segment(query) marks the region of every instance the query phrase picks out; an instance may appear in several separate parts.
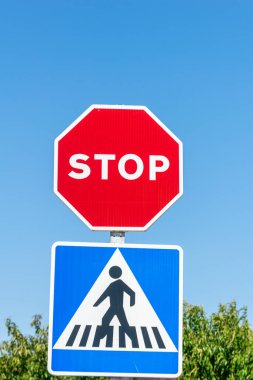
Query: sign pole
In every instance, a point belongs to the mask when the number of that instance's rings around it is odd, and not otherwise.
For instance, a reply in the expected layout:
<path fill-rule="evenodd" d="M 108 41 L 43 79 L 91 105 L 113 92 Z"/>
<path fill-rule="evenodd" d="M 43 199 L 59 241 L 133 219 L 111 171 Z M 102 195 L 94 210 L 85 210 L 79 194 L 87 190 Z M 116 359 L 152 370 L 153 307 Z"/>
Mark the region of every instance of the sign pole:
<path fill-rule="evenodd" d="M 124 244 L 125 242 L 125 232 L 121 231 L 111 231 L 110 234 L 110 243 L 117 244 Z"/>
<path fill-rule="evenodd" d="M 110 234 L 110 243 L 115 244 L 124 244 L 125 242 L 125 232 L 121 231 L 111 231 Z M 134 378 L 130 377 L 109 377 L 108 380 L 131 380 Z"/>

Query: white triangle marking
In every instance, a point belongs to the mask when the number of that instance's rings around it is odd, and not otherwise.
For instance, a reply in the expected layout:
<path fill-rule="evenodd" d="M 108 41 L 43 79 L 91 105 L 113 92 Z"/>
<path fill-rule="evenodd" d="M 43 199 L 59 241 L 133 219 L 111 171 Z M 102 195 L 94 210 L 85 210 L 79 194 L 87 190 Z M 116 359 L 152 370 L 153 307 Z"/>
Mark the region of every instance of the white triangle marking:
<path fill-rule="evenodd" d="M 53 349 L 84 350 L 101 350 L 132 351 L 144 351 L 177 352 L 176 348 L 160 320 L 122 255 L 119 249 L 117 248 L 88 293 L 69 322 L 54 346 Z M 113 342 L 112 347 L 106 347 L 106 337 L 100 340 L 99 347 L 93 347 L 93 344 L 97 326 L 101 326 L 103 317 L 110 307 L 109 296 L 95 308 L 94 304 L 110 284 L 114 281 L 109 274 L 109 269 L 113 266 L 119 266 L 122 271 L 121 280 L 135 292 L 135 303 L 131 308 L 130 303 L 130 297 L 126 294 L 124 294 L 123 306 L 129 325 L 136 328 L 138 344 L 139 348 L 133 348 L 131 339 L 125 333 L 125 347 L 120 347 L 117 343 L 119 339 L 119 329 L 120 323 L 115 315 L 110 324 L 113 329 Z M 79 346 L 86 326 L 92 326 L 85 346 Z M 142 332 L 141 327 L 146 327 L 152 347 L 146 348 Z M 152 327 L 157 328 L 164 344 L 165 348 L 159 348 L 157 340 L 155 337 Z M 80 326 L 78 332 L 71 345 L 67 346 L 66 345 L 76 324 Z"/>

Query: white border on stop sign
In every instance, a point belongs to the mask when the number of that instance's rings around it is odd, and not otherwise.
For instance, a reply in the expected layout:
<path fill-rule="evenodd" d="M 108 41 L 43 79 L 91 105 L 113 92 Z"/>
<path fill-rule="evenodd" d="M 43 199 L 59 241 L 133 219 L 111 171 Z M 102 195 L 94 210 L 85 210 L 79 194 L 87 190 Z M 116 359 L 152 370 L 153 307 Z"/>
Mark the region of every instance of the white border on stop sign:
<path fill-rule="evenodd" d="M 90 229 L 96 231 L 145 231 L 158 219 L 182 196 L 183 192 L 183 145 L 180 139 L 164 124 L 145 106 L 121 105 L 105 105 L 93 104 L 87 109 L 64 130 L 55 140 L 54 145 L 54 192 Z M 94 109 L 118 109 L 141 110 L 145 111 L 162 129 L 178 143 L 179 147 L 179 193 L 144 226 L 142 227 L 130 226 L 103 226 L 95 227 L 76 210 L 58 191 L 58 142 L 71 130 L 86 116 Z"/>

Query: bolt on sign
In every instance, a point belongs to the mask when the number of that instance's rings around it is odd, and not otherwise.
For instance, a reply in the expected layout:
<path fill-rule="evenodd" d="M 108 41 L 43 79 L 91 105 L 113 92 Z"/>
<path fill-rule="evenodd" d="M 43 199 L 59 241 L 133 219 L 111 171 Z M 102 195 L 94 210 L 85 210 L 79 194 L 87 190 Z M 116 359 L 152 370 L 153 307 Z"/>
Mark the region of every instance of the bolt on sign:
<path fill-rule="evenodd" d="M 125 231 L 143 231 L 150 227 L 182 194 L 183 190 L 182 167 L 182 143 L 147 107 L 139 106 L 92 105 L 65 130 L 55 139 L 55 177 L 54 190 L 58 197 L 92 230 Z"/>

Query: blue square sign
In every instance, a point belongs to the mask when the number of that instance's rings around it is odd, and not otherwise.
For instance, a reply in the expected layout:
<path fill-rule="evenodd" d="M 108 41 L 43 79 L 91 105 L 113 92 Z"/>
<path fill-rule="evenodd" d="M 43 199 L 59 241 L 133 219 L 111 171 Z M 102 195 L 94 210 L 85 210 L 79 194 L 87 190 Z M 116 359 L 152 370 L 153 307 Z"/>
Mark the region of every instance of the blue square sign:
<path fill-rule="evenodd" d="M 147 245 L 83 243 L 59 243 L 53 244 L 51 275 L 48 369 L 51 374 L 60 375 L 153 377 L 174 378 L 180 376 L 182 365 L 182 278 L 183 256 L 182 250 L 179 246 L 156 245 Z"/>

